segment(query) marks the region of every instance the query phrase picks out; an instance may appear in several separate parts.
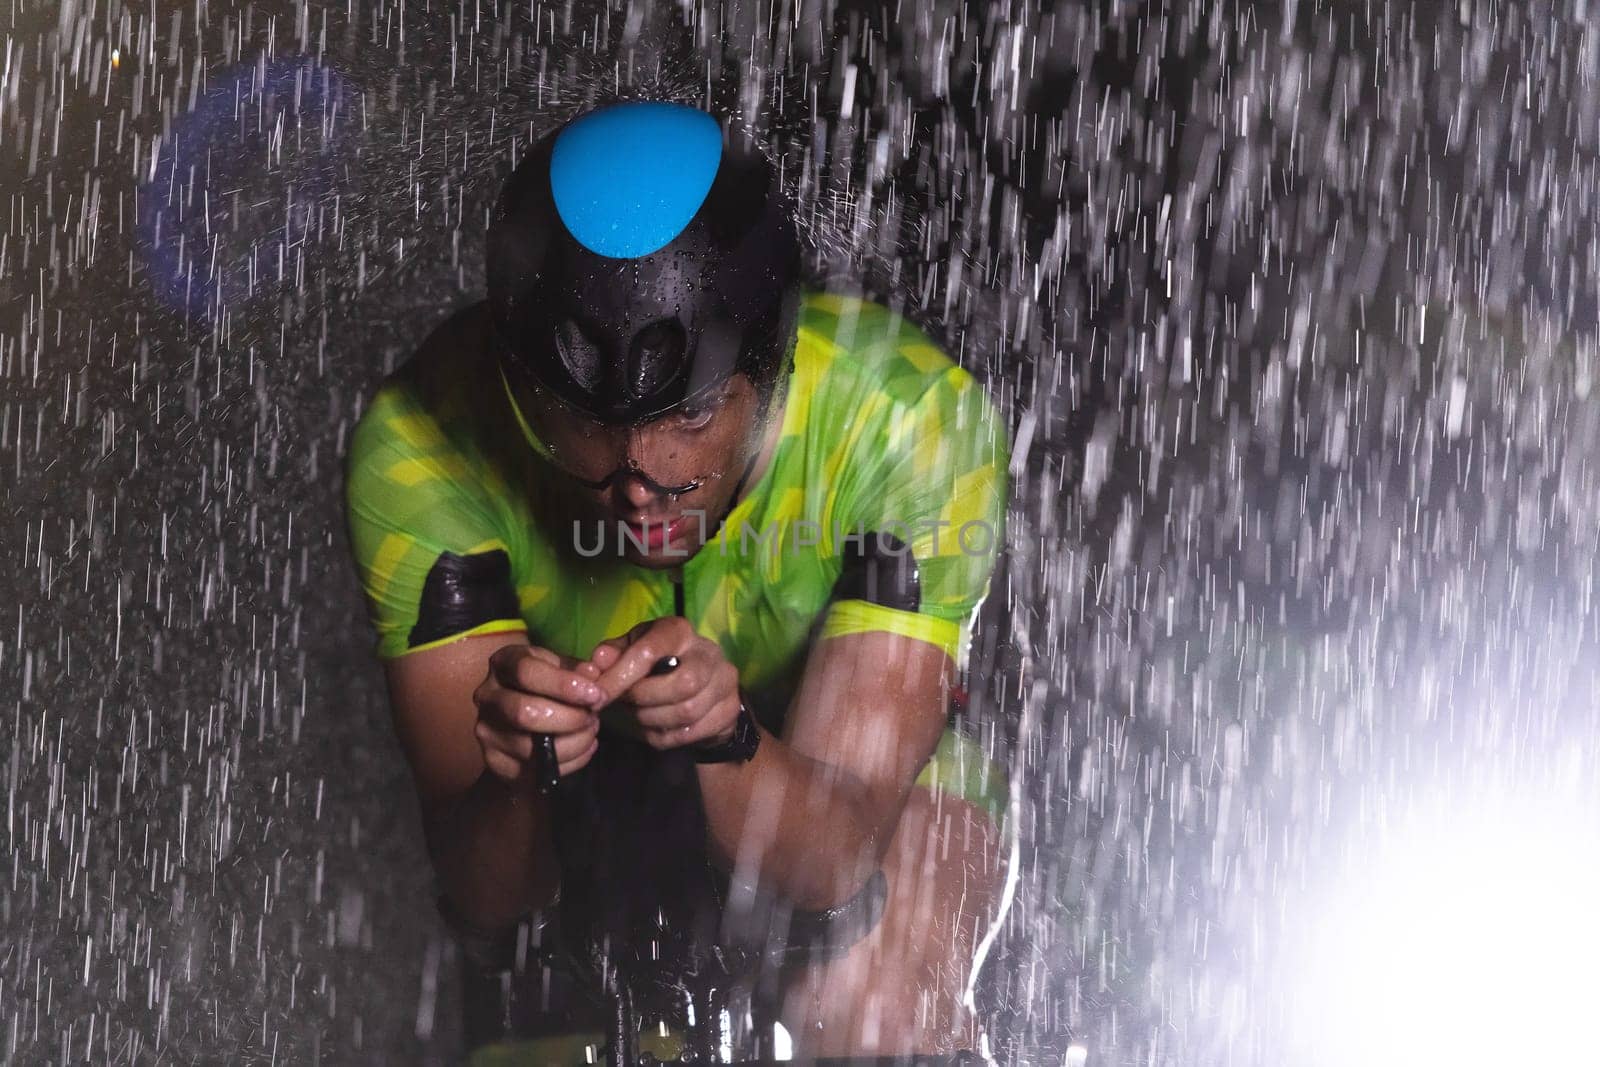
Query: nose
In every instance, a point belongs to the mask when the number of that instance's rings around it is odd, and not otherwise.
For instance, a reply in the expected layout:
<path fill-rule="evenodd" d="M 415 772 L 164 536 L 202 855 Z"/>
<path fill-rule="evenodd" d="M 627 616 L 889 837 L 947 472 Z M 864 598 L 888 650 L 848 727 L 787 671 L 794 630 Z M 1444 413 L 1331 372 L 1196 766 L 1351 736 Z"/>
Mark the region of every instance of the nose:
<path fill-rule="evenodd" d="M 642 512 L 660 499 L 661 494 L 642 477 L 636 468 L 623 475 L 619 487 L 621 494 L 631 509 Z"/>

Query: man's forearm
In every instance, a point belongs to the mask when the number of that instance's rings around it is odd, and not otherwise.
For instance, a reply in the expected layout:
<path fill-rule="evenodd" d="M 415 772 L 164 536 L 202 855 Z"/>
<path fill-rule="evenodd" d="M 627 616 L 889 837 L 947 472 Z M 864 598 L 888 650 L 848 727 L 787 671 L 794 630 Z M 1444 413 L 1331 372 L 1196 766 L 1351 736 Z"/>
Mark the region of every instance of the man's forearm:
<path fill-rule="evenodd" d="M 889 841 L 873 824 L 871 800 L 864 785 L 852 775 L 801 754 L 765 731 L 754 758 L 746 763 L 701 764 L 699 775 L 713 856 L 726 868 L 752 878 L 804 910 L 818 910 L 836 905 L 854 895 L 878 866 Z"/>
<path fill-rule="evenodd" d="M 559 876 L 550 824 L 549 801 L 523 783 L 509 783 L 486 771 L 468 790 L 454 798 L 437 804 L 427 826 L 428 847 L 445 893 L 463 921 L 487 933 L 510 926 L 530 910 L 550 904 L 557 891 Z"/>

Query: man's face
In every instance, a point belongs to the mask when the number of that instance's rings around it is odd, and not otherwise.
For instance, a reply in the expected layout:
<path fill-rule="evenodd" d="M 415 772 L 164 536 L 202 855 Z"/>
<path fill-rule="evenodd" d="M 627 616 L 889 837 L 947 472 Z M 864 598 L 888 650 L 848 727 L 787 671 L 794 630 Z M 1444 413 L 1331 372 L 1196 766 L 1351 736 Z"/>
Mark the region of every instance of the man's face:
<path fill-rule="evenodd" d="M 701 547 L 728 506 L 741 474 L 761 444 L 761 426 L 756 425 L 760 397 L 743 374 L 734 376 L 706 398 L 637 427 L 614 427 L 592 421 L 541 389 L 527 390 L 527 409 L 555 462 L 567 475 L 572 499 L 588 525 L 578 534 L 588 549 L 595 544 L 594 521 L 602 523 L 605 553 L 651 569 L 678 566 Z M 624 525 L 633 531 L 630 537 L 619 536 Z"/>

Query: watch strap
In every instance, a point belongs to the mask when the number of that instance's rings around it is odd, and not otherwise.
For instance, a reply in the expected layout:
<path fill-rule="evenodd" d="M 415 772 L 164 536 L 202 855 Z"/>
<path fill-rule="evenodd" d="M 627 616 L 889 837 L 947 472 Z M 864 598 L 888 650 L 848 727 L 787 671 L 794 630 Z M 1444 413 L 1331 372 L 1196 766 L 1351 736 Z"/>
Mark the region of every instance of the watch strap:
<path fill-rule="evenodd" d="M 691 750 L 696 763 L 747 762 L 753 757 L 759 744 L 760 737 L 754 717 L 745 701 L 741 697 L 739 713 L 735 725 L 733 735 L 729 740 L 719 745 L 707 747 L 696 747 Z"/>

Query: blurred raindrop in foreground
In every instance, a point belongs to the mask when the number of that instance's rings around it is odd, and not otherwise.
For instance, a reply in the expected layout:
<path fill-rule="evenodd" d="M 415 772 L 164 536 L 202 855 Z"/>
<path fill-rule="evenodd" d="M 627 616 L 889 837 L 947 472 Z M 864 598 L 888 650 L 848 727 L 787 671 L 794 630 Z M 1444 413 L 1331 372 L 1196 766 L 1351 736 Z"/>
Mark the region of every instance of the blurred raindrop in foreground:
<path fill-rule="evenodd" d="M 171 307 L 195 317 L 216 318 L 226 309 L 236 309 L 256 293 L 285 283 L 302 288 L 305 248 L 333 227 L 338 207 L 338 136 L 356 121 L 348 111 L 355 96 L 333 70 L 304 58 L 261 60 L 228 69 L 193 100 L 191 109 L 173 122 L 171 134 L 153 154 L 153 166 L 139 193 L 139 238 L 149 286 Z"/>

